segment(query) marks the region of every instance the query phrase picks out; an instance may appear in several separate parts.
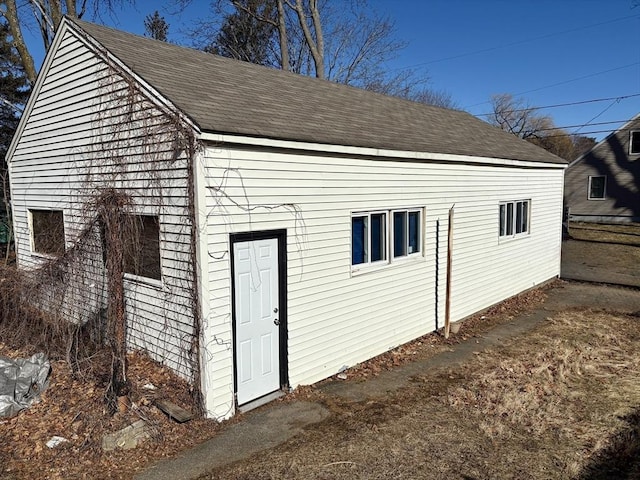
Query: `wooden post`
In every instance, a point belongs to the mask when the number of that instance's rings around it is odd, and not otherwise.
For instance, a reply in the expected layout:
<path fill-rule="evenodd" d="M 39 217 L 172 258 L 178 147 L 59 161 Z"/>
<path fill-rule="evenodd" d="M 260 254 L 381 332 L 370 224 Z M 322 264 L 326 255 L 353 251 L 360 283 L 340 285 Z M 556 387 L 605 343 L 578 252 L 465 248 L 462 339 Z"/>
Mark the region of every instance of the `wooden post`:
<path fill-rule="evenodd" d="M 451 281 L 452 258 L 453 248 L 453 231 L 454 205 L 449 209 L 448 222 L 448 233 L 447 256 L 446 279 L 445 308 L 445 323 L 444 334 L 446 339 L 449 339 L 450 329 L 450 313 Z"/>

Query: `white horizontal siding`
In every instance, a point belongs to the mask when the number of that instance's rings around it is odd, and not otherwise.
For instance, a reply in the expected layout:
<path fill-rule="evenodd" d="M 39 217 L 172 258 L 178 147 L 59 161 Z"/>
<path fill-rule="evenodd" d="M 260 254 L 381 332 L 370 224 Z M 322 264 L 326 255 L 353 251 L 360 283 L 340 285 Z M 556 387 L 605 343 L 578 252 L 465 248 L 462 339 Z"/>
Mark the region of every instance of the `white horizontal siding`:
<path fill-rule="evenodd" d="M 451 319 L 457 320 L 559 274 L 560 227 L 563 171 L 558 169 L 536 169 L 376 160 L 353 157 L 336 157 L 278 151 L 256 151 L 216 146 L 205 151 L 207 194 L 210 311 L 204 336 L 218 354 L 207 382 L 212 393 L 208 407 L 219 414 L 232 406 L 233 370 L 229 233 L 287 228 L 288 340 L 288 363 L 291 386 L 312 383 L 426 333 L 443 324 L 444 316 L 448 208 L 455 204 Z M 352 212 L 422 206 L 425 210 L 424 256 L 357 274 L 351 272 L 351 216 Z M 531 199 L 531 234 L 507 241 L 498 239 L 498 206 L 500 201 Z"/>
<path fill-rule="evenodd" d="M 128 279 L 124 282 L 129 348 L 142 348 L 187 378 L 192 375 L 186 357 L 193 338 L 192 283 L 190 270 L 191 246 L 187 196 L 188 164 L 183 153 L 174 161 L 175 145 L 171 130 L 173 120 L 137 92 L 129 88 L 126 82 L 68 31 L 56 50 L 11 160 L 11 178 L 18 263 L 22 269 L 33 269 L 47 259 L 31 253 L 28 209 L 64 209 L 67 248 L 71 248 L 93 214 L 83 210 L 94 194 L 106 186 L 113 187 L 129 195 L 133 202 L 133 213 L 158 215 L 160 221 L 162 281 L 152 285 Z M 99 251 L 70 290 L 77 300 L 64 310 L 83 320 L 99 313 L 106 303 L 101 255 Z"/>

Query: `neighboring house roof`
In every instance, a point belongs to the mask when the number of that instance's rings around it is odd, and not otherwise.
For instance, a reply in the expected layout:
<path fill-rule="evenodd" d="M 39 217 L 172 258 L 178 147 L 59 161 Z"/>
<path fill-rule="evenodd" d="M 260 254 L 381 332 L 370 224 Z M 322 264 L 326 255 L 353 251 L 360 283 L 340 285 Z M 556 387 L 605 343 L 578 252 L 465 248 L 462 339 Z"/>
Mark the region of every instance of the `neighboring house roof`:
<path fill-rule="evenodd" d="M 603 139 L 591 147 L 590 149 L 574 160 L 569 163 L 569 168 L 576 164 L 580 162 L 587 157 L 591 157 L 595 150 L 599 150 L 606 147 L 610 143 L 612 138 L 616 136 L 621 132 L 625 131 L 629 131 L 633 128 L 631 127 L 640 120 L 640 113 L 636 115 L 622 126 L 608 135 Z"/>
<path fill-rule="evenodd" d="M 534 145 L 488 124 L 465 112 L 425 105 L 340 84 L 226 58 L 77 20 L 69 21 L 77 25 L 190 118 L 202 131 L 286 140 L 382 149 L 463 155 L 562 164 L 564 160 Z"/>

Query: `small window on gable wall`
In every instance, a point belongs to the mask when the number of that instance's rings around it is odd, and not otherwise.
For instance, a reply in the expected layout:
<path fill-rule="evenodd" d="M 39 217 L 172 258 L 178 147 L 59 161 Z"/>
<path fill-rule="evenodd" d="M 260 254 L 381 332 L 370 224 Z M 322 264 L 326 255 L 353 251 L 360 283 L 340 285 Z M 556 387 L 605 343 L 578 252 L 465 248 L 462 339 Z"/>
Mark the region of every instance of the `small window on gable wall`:
<path fill-rule="evenodd" d="M 125 221 L 126 238 L 124 240 L 124 272 L 138 276 L 159 280 L 161 279 L 160 245 L 159 222 L 157 216 L 141 215 L 127 215 Z"/>
<path fill-rule="evenodd" d="M 601 200 L 606 198 L 606 176 L 589 176 L 588 195 L 588 200 Z"/>
<path fill-rule="evenodd" d="M 640 154 L 640 131 L 631 131 L 630 134 L 630 148 L 629 152 L 631 155 Z"/>
<path fill-rule="evenodd" d="M 29 210 L 31 233 L 31 238 L 32 252 L 42 254 L 57 256 L 62 255 L 65 251 L 65 242 L 64 219 L 63 211 L 59 210 Z"/>

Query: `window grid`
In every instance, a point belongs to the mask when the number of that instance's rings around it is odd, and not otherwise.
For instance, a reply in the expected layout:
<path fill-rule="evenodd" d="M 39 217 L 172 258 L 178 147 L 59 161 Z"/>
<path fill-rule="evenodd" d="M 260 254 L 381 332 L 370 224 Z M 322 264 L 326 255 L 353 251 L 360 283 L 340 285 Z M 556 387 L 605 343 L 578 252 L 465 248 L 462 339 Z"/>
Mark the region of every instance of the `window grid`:
<path fill-rule="evenodd" d="M 352 214 L 352 267 L 359 267 L 373 265 L 382 265 L 408 258 L 422 255 L 423 222 L 422 221 L 422 208 L 410 208 L 406 209 L 393 209 L 381 211 L 357 212 Z"/>
<path fill-rule="evenodd" d="M 499 238 L 511 238 L 529 234 L 530 206 L 530 200 L 514 200 L 516 201 L 501 202 L 499 205 Z"/>

